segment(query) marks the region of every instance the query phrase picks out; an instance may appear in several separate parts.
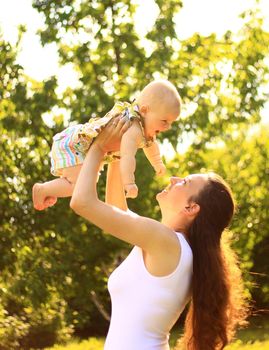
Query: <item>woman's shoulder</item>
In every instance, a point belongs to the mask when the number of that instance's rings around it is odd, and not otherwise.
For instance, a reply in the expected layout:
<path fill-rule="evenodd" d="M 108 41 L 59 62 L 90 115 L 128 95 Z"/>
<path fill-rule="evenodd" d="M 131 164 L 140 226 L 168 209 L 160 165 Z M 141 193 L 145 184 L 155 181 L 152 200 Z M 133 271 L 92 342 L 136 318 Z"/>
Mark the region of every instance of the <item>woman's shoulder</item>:
<path fill-rule="evenodd" d="M 164 227 L 164 239 L 162 243 L 157 246 L 149 251 L 143 250 L 143 258 L 145 266 L 149 273 L 157 277 L 167 277 L 175 273 L 179 266 L 184 266 L 189 260 L 189 253 L 184 241 L 183 237 L 179 234 L 172 230 L 168 230 Z"/>

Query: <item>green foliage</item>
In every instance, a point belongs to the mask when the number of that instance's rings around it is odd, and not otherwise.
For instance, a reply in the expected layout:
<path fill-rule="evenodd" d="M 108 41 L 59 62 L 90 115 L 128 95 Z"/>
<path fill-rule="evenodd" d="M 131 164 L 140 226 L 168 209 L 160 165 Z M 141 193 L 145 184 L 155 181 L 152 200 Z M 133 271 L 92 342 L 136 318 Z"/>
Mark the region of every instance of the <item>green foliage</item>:
<path fill-rule="evenodd" d="M 13 313 L 9 306 L 9 311 L 2 309 L 0 316 L 0 348 L 3 350 L 18 349 L 43 348 L 51 346 L 55 343 L 69 340 L 72 333 L 72 327 L 66 325 L 64 318 L 65 305 L 63 301 L 59 301 L 52 303 L 50 300 L 50 305 L 46 304 L 43 305 L 37 309 L 34 309 L 30 306 L 24 308 L 19 297 L 17 299 L 14 295 L 8 300 L 12 303 Z"/>
<path fill-rule="evenodd" d="M 3 348 L 23 346 L 43 347 L 33 341 L 40 339 L 51 343 L 68 337 L 72 330 L 82 336 L 106 332 L 108 322 L 102 310 L 109 312 L 109 300 L 106 284 L 109 273 L 127 253 L 130 247 L 106 235 L 101 234 L 100 230 L 77 217 L 69 208 L 67 200 L 59 200 L 56 206 L 43 212 L 33 211 L 31 200 L 31 188 L 34 183 L 50 179 L 49 166 L 49 153 L 53 135 L 64 127 L 63 116 L 54 114 L 52 127 L 47 126 L 42 117 L 55 106 L 65 108 L 71 112 L 71 121 L 84 122 L 96 114 L 102 115 L 110 109 L 115 100 L 131 100 L 143 86 L 155 77 L 168 78 L 176 85 L 182 97 L 184 109 L 182 117 L 160 140 L 168 139 L 175 148 L 186 138 L 192 138 L 191 146 L 183 156 L 177 155 L 171 162 L 167 162 L 168 174 L 184 174 L 211 169 L 219 173 L 231 183 L 239 205 L 239 211 L 232 228 L 234 235 L 234 246 L 241 258 L 249 290 L 257 302 L 257 307 L 264 307 L 268 302 L 268 282 L 264 261 L 268 254 L 268 204 L 266 199 L 268 170 L 268 128 L 252 136 L 250 126 L 260 121 L 260 112 L 267 98 L 268 68 L 267 63 L 269 34 L 263 31 L 258 13 L 254 10 L 245 15 L 245 24 L 236 38 L 229 31 L 222 39 L 213 34 L 207 37 L 196 34 L 182 42 L 178 40 L 175 30 L 174 15 L 181 7 L 181 2 L 174 0 L 157 0 L 160 11 L 153 28 L 142 39 L 135 30 L 134 19 L 136 7 L 132 1 L 39 1 L 35 0 L 32 5 L 45 16 L 45 27 L 40 33 L 42 43 L 57 42 L 62 65 L 72 63 L 80 78 L 80 85 L 74 89 L 68 88 L 59 96 L 55 93 L 58 83 L 54 76 L 43 82 L 36 82 L 25 76 L 22 68 L 16 62 L 18 44 L 14 47 L 0 38 L 0 132 L 0 152 L 2 161 L 0 165 L 0 259 L 1 277 L 0 281 L 1 323 L 5 337 L 0 344 Z M 143 154 L 138 152 L 136 177 L 139 188 L 139 199 L 130 202 L 130 208 L 142 215 L 160 218 L 155 195 L 168 178 L 157 179 Z M 104 196 L 105 172 L 99 182 L 100 195 Z M 259 288 L 254 288 L 254 282 L 259 283 Z M 21 37 L 25 29 L 21 28 Z"/>

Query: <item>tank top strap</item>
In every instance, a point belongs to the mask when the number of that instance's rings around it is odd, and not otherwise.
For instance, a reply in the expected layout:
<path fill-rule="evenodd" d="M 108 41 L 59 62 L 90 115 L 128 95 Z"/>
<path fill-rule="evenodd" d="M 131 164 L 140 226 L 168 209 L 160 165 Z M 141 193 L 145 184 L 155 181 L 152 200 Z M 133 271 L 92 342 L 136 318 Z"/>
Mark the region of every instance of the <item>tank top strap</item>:
<path fill-rule="evenodd" d="M 183 233 L 175 231 L 176 234 L 178 238 L 181 245 L 181 257 L 182 261 L 186 260 L 186 262 L 188 261 L 192 261 L 193 257 L 192 251 L 191 247 L 189 243 L 185 237 Z"/>

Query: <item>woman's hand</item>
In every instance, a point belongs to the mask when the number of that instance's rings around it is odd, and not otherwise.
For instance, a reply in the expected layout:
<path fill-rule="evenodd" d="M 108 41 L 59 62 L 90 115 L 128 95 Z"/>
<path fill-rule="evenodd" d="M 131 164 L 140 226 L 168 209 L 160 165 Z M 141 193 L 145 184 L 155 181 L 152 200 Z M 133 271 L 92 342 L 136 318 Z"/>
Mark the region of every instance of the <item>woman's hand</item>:
<path fill-rule="evenodd" d="M 131 124 L 129 119 L 125 117 L 122 117 L 122 115 L 118 115 L 109 122 L 100 133 L 96 138 L 93 144 L 94 145 L 98 146 L 104 153 L 118 151 L 120 150 L 120 144 L 122 136 L 127 130 Z"/>

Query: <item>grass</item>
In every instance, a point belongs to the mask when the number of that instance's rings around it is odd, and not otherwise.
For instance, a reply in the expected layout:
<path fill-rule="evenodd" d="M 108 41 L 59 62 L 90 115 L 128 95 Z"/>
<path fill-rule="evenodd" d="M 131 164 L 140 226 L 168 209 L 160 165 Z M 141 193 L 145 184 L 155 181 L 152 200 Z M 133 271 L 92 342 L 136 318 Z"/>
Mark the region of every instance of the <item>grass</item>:
<path fill-rule="evenodd" d="M 102 339 L 90 338 L 89 340 L 85 340 L 81 342 L 77 341 L 78 342 L 74 341 L 65 346 L 61 346 L 59 345 L 49 349 L 52 350 L 103 350 L 104 344 L 104 340 Z M 227 350 L 269 350 L 269 340 L 265 341 L 261 341 L 249 342 L 245 344 L 243 344 L 241 340 L 236 340 L 234 343 L 226 347 Z"/>
<path fill-rule="evenodd" d="M 269 350 L 269 340 L 267 341 L 261 341 L 249 342 L 245 344 L 244 344 L 239 340 L 236 341 L 236 342 L 226 347 L 227 350 Z"/>
<path fill-rule="evenodd" d="M 74 340 L 67 345 L 66 346 L 62 345 L 57 345 L 52 348 L 47 348 L 47 350 L 103 350 L 105 338 L 90 338 L 90 339 L 81 341 L 77 340 Z"/>
<path fill-rule="evenodd" d="M 269 350 L 269 318 L 265 319 L 257 320 L 252 320 L 248 328 L 238 331 L 236 339 L 233 343 L 226 347 L 225 349 L 230 350 Z M 105 338 L 91 338 L 90 339 L 81 341 L 75 339 L 66 345 L 57 345 L 52 348 L 47 348 L 47 350 L 103 350 Z M 171 338 L 170 345 L 172 350 L 175 345 L 178 332 L 176 333 L 172 333 Z"/>

